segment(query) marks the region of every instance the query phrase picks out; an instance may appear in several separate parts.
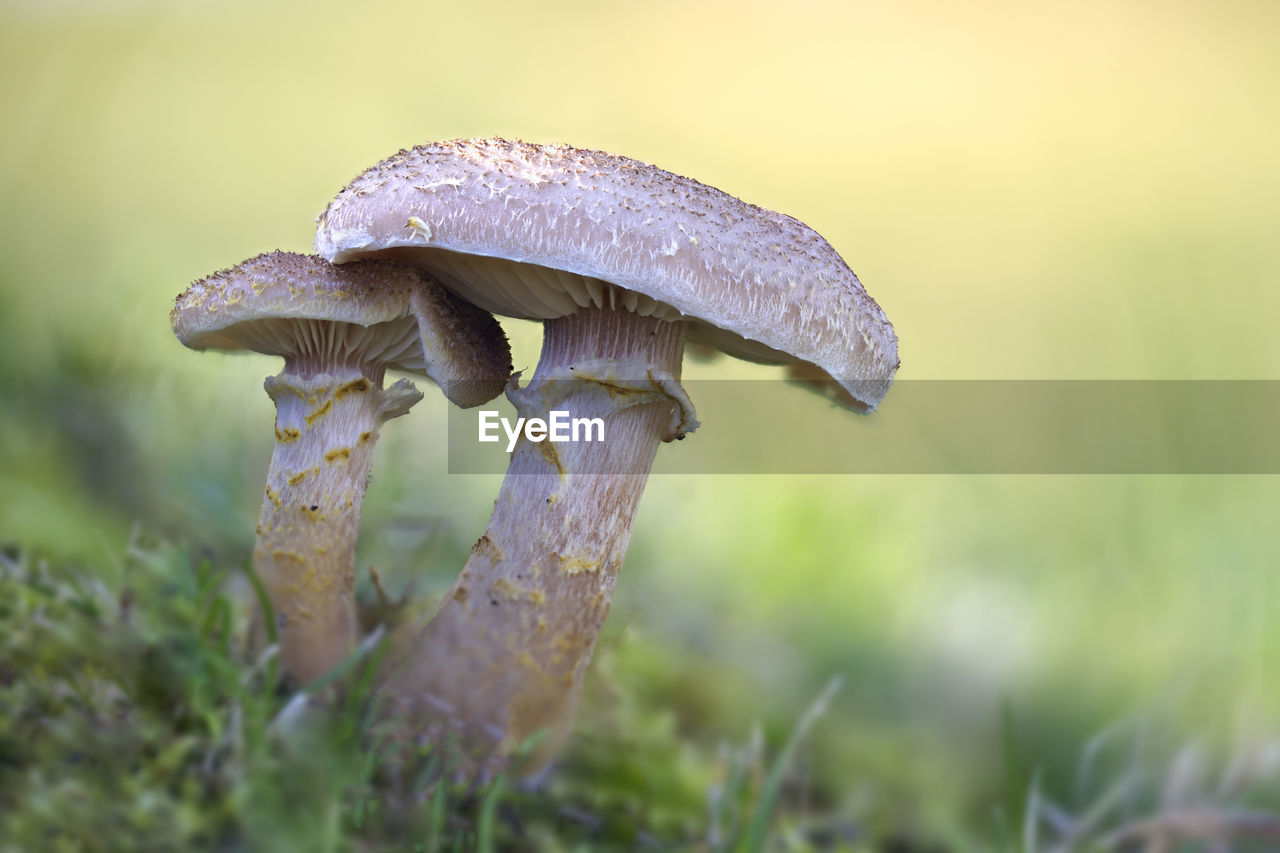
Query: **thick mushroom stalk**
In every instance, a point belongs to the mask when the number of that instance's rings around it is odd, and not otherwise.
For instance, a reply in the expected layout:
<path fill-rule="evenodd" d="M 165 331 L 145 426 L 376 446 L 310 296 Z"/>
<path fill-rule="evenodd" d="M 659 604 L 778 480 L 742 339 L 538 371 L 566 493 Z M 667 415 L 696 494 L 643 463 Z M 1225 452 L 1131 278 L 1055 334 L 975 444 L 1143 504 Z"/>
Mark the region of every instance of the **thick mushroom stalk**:
<path fill-rule="evenodd" d="M 383 689 L 421 721 L 458 735 L 478 752 L 508 752 L 529 735 L 546 729 L 552 736 L 540 753 L 548 756 L 567 728 L 589 658 L 609 607 L 638 506 L 658 444 L 693 428 L 692 411 L 679 383 L 685 324 L 609 310 L 588 309 L 545 323 L 542 355 L 530 385 L 507 391 L 521 416 L 548 419 L 552 410 L 567 412 L 569 418 L 601 418 L 604 441 L 534 442 L 522 438 L 516 446 L 490 521 L 454 586 Z"/>
<path fill-rule="evenodd" d="M 338 665 L 355 646 L 358 636 L 354 589 L 354 565 L 358 528 L 375 446 L 383 422 L 407 413 L 423 396 L 407 379 L 382 389 L 382 367 L 368 371 L 347 368 L 308 377 L 289 370 L 267 379 L 264 386 L 276 406 L 275 442 L 257 532 L 253 563 L 271 599 L 279 637 L 281 662 L 286 671 L 306 684 Z"/>

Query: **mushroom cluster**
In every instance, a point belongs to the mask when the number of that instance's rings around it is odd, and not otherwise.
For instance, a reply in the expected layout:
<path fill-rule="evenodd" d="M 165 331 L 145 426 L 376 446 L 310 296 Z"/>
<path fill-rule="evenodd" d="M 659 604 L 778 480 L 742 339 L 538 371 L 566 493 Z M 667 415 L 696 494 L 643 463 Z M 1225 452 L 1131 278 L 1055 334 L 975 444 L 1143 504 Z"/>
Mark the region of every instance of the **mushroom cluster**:
<path fill-rule="evenodd" d="M 265 389 L 276 406 L 275 443 L 259 520 L 253 563 L 267 590 L 275 616 L 283 668 L 302 684 L 313 681 L 343 661 L 356 645 L 357 624 L 354 589 L 356 536 L 374 449 L 382 423 L 407 413 L 423 396 L 406 378 L 383 388 L 387 368 L 424 374 L 435 380 L 452 403 L 466 407 L 486 402 L 500 393 L 512 368 L 505 336 L 492 316 L 452 296 L 413 267 L 390 261 L 370 261 L 336 267 L 318 257 L 276 252 L 258 256 L 194 283 L 177 298 L 170 325 L 181 343 L 196 350 L 250 351 L 284 357 L 285 371 L 266 380 Z"/>
<path fill-rule="evenodd" d="M 483 319 L 495 314 L 544 322 L 540 361 L 526 386 L 503 374 L 507 396 L 522 417 L 548 419 L 552 411 L 603 422 L 605 441 L 556 443 L 519 440 L 491 517 L 452 589 L 429 621 L 402 640 L 380 687 L 396 709 L 431 737 L 445 730 L 484 755 L 505 755 L 535 731 L 551 733 L 540 754 L 549 757 L 565 732 L 618 577 L 645 482 L 660 443 L 681 437 L 698 427 L 694 404 L 679 383 L 686 341 L 751 361 L 785 365 L 793 376 L 858 411 L 871 411 L 887 391 L 898 365 L 896 336 L 884 314 L 829 243 L 799 221 L 633 159 L 565 146 L 481 139 L 438 143 L 400 152 L 369 169 L 344 188 L 317 221 L 316 250 L 338 270 L 376 262 L 416 269 Z M 281 464 L 285 481 L 316 461 L 310 457 Z M 307 404 L 294 407 L 309 414 L 324 401 L 307 387 Z M 275 584 L 283 602 L 299 587 Z M 295 554 L 300 548 L 289 539 L 281 552 Z M 488 384 L 473 399 L 498 392 Z"/>

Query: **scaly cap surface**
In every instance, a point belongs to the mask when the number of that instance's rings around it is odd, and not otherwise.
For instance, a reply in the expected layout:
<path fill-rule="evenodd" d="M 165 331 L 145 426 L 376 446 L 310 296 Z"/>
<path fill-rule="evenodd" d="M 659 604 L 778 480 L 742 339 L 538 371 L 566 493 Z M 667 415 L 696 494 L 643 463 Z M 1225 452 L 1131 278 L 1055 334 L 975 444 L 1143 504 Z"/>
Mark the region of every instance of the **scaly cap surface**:
<path fill-rule="evenodd" d="M 436 143 L 404 150 L 366 171 L 343 190 L 318 219 L 316 249 L 335 264 L 376 256 L 402 259 L 426 270 L 461 297 L 493 313 L 533 319 L 564 316 L 588 305 L 616 307 L 690 322 L 689 338 L 751 361 L 799 365 L 803 377 L 832 377 L 856 407 L 872 409 L 888 389 L 898 365 L 896 336 L 884 313 L 829 243 L 797 219 L 745 203 L 716 189 L 626 157 L 565 146 L 482 139 Z"/>
<path fill-rule="evenodd" d="M 265 253 L 196 282 L 178 296 L 171 314 L 171 326 L 181 343 L 193 349 L 246 350 L 292 358 L 311 352 L 338 351 L 355 360 L 380 362 L 391 368 L 427 375 L 438 383 L 451 400 L 461 406 L 478 405 L 500 393 L 511 370 L 510 352 L 503 331 L 491 315 L 449 294 L 414 267 L 391 261 L 371 261 L 336 267 L 319 257 L 282 252 Z"/>

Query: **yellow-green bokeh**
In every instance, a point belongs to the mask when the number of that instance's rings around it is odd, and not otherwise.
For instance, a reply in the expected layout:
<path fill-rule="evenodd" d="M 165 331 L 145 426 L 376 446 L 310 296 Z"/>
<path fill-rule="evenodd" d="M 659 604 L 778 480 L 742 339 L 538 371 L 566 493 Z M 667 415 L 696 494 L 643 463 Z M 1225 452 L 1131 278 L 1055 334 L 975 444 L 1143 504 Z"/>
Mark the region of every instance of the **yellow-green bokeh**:
<path fill-rule="evenodd" d="M 0 358 L 0 539 L 109 567 L 134 523 L 239 555 L 248 551 L 271 434 L 266 359 L 188 353 L 171 338 L 166 318 L 173 296 L 190 281 L 267 249 L 308 250 L 315 216 L 351 176 L 399 148 L 444 137 L 498 135 L 600 148 L 640 158 L 805 220 L 831 241 L 886 310 L 901 336 L 902 378 L 1276 378 L 1280 373 L 1280 251 L 1280 5 L 1263 2 L 888 3 L 654 2 L 452 3 L 32 2 L 0 6 Z M 1273 477 L 662 477 L 649 485 L 611 621 L 680 672 L 701 672 L 683 714 L 719 713 L 703 726 L 737 738 L 754 715 L 794 715 L 831 672 L 849 677 L 834 723 L 850 775 L 866 775 L 876 739 L 959 778 L 990 773 L 998 705 L 1008 695 L 1060 756 L 1079 750 L 1080 738 L 1127 715 L 1168 711 L 1185 739 L 1274 733 L 1280 714 L 1276 669 L 1280 486 Z M 487 516 L 497 479 L 445 475 L 442 407 L 431 402 L 386 428 L 362 529 L 362 558 L 427 594 L 444 586 Z M 519 369 L 536 359 L 536 329 L 511 323 Z M 758 369 L 722 362 L 688 368 L 698 377 L 757 375 Z"/>

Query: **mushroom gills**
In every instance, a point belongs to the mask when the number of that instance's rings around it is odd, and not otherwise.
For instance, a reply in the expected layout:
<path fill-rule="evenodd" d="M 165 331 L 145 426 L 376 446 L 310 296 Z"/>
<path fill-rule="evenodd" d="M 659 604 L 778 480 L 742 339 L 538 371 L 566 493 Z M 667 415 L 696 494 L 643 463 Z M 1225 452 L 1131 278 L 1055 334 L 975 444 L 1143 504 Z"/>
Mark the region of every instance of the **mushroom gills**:
<path fill-rule="evenodd" d="M 345 363 L 355 365 L 370 362 L 380 362 L 402 370 L 424 370 L 425 363 L 419 338 L 418 318 L 411 315 L 371 326 L 329 321 L 288 318 L 268 318 L 245 321 L 219 334 L 229 337 L 233 335 L 242 342 L 243 347 L 257 352 L 324 364 Z"/>
<path fill-rule="evenodd" d="M 376 257 L 391 257 L 421 268 L 456 295 L 484 310 L 530 320 L 551 319 L 575 313 L 582 308 L 623 308 L 642 317 L 654 316 L 667 321 L 686 321 L 689 342 L 705 345 L 738 359 L 763 364 L 799 365 L 806 369 L 806 374 L 817 371 L 826 379 L 831 379 L 816 366 L 759 342 L 682 313 L 671 305 L 600 279 L 531 263 L 490 256 L 461 253 L 435 247 L 401 246 L 376 252 Z M 866 410 L 865 405 L 853 400 L 852 408 Z M 519 306 L 519 313 L 512 310 L 512 305 Z"/>
<path fill-rule="evenodd" d="M 377 257 L 392 257 L 412 264 L 425 271 L 458 296 L 487 311 L 530 320 L 551 319 L 575 313 L 581 308 L 623 308 L 643 317 L 654 316 L 670 321 L 687 319 L 673 306 L 602 280 L 536 264 L 485 255 L 465 254 L 435 247 L 401 246 L 377 252 Z M 495 291 L 502 295 L 497 299 L 491 294 Z M 520 312 L 511 310 L 513 305 L 519 306 Z"/>

